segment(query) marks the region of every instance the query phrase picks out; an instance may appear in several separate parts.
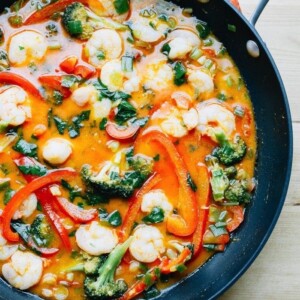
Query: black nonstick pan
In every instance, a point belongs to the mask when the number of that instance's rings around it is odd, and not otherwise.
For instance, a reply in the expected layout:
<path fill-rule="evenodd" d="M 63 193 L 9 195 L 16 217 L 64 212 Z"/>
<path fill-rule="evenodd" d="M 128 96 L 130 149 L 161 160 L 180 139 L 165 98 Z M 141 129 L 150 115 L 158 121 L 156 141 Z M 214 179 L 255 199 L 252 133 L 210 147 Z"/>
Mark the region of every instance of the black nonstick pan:
<path fill-rule="evenodd" d="M 162 293 L 158 299 L 213 299 L 220 295 L 240 277 L 252 263 L 262 249 L 269 237 L 276 223 L 283 205 L 288 187 L 292 162 L 292 125 L 288 102 L 281 78 L 274 62 L 264 43 L 255 29 L 254 24 L 268 0 L 261 0 L 260 4 L 250 22 L 244 18 L 240 12 L 225 0 L 182 0 L 173 2 L 183 7 L 192 7 L 196 16 L 209 24 L 213 32 L 224 44 L 237 65 L 249 89 L 254 108 L 256 118 L 258 145 L 256 176 L 258 183 L 254 197 L 246 212 L 245 221 L 234 235 L 236 242 L 231 242 L 226 251 L 216 255 L 202 267 L 183 280 Z M 11 287 L 1 279 L 0 284 L 0 299 L 29 299 L 40 299 L 39 297 L 19 291 Z M 0 4 L 0 11 L 12 4 L 15 0 L 2 0 Z M 228 30 L 228 24 L 235 25 L 235 32 Z"/>

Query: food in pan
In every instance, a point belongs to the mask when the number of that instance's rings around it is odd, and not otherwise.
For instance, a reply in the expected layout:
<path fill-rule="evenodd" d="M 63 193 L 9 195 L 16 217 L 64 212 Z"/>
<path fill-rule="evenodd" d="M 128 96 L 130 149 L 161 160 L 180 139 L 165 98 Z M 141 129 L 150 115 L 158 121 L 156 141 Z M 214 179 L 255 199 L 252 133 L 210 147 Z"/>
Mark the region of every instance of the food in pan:
<path fill-rule="evenodd" d="M 91 0 L 25 1 L 19 0 L 0 17 L 1 32 L 0 67 L 0 190 L 1 224 L 0 249 L 1 271 L 3 278 L 15 288 L 29 291 L 47 299 L 131 299 L 135 297 L 153 297 L 203 264 L 216 252 L 224 251 L 233 238 L 234 232 L 244 220 L 244 212 L 255 187 L 254 171 L 256 151 L 256 137 L 254 117 L 250 98 L 242 77 L 223 44 L 214 36 L 206 23 L 193 17 L 191 9 L 183 9 L 172 3 L 163 1 Z M 231 24 L 227 30 L 235 30 Z"/>

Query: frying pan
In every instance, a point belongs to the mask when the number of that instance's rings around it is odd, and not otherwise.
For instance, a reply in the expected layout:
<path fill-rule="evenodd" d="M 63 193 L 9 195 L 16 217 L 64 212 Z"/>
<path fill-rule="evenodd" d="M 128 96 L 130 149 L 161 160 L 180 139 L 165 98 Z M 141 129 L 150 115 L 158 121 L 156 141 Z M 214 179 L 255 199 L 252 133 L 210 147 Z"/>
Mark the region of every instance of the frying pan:
<path fill-rule="evenodd" d="M 248 268 L 262 249 L 269 237 L 275 225 L 281 211 L 287 191 L 290 177 L 292 161 L 292 125 L 288 102 L 280 75 L 268 50 L 254 27 L 257 20 L 268 0 L 261 0 L 259 5 L 250 22 L 241 15 L 239 11 L 226 1 L 222 0 L 199 1 L 195 0 L 173 1 L 184 7 L 192 7 L 196 16 L 209 24 L 213 32 L 224 44 L 240 70 L 250 92 L 256 118 L 258 147 L 256 171 L 255 175 L 258 183 L 252 202 L 248 207 L 246 211 L 245 221 L 234 235 L 237 242 L 231 242 L 224 253 L 217 254 L 203 266 L 183 280 L 167 289 L 160 295 L 158 299 L 214 299 L 231 286 Z M 12 288 L 2 278 L 0 283 L 1 291 L 0 299 L 16 299 L 28 300 L 41 298 Z M 250 56 L 247 50 L 246 45 L 249 40 L 253 41 L 257 44 L 260 54 L 257 58 Z M 14 0 L 8 0 L 0 2 L 0 11 L 14 2 Z M 228 23 L 236 26 L 236 32 L 228 31 Z"/>

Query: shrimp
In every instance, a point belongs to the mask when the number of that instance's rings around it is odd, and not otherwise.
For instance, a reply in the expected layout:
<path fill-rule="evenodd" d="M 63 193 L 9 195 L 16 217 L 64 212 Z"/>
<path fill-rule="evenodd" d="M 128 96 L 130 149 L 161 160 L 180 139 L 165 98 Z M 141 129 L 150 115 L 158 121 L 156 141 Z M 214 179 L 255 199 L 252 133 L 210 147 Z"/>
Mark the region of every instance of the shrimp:
<path fill-rule="evenodd" d="M 124 72 L 122 69 L 121 60 L 113 60 L 106 63 L 102 68 L 100 77 L 102 82 L 107 86 L 109 90 L 114 91 L 121 90 L 127 93 L 131 93 L 139 90 L 140 84 L 140 80 L 135 69 L 130 72 Z"/>
<path fill-rule="evenodd" d="M 130 25 L 131 31 L 132 29 L 133 36 L 141 41 L 148 43 L 153 43 L 157 42 L 163 38 L 164 37 L 163 33 L 153 28 L 149 25 L 149 21 L 147 19 L 143 20 L 141 17 L 139 20 Z"/>
<path fill-rule="evenodd" d="M 27 97 L 27 93 L 21 88 L 17 86 L 8 86 L 10 87 L 0 90 L 0 121 L 5 124 L 13 126 L 18 126 L 24 123 L 27 119 L 31 118 L 31 108 L 28 102 Z"/>
<path fill-rule="evenodd" d="M 101 225 L 96 221 L 94 221 L 89 224 L 80 226 L 76 233 L 76 240 L 77 244 L 80 248 L 86 252 L 91 255 L 97 256 L 102 254 L 109 253 L 113 250 L 118 243 L 118 238 L 115 231 L 107 227 Z"/>
<path fill-rule="evenodd" d="M 108 61 L 114 59 L 119 58 L 123 50 L 122 40 L 119 34 L 115 30 L 111 29 L 99 29 L 93 33 L 91 37 L 87 42 L 84 48 L 84 54 L 87 59 L 89 63 L 96 67 L 101 67 Z"/>
<path fill-rule="evenodd" d="M 45 57 L 47 50 L 48 45 L 43 35 L 37 31 L 29 30 L 24 30 L 14 35 L 11 39 L 9 43 L 8 53 L 8 57 L 11 64 L 20 66 L 27 64 L 31 62 L 36 62 L 41 60 Z"/>
<path fill-rule="evenodd" d="M 197 48 L 201 45 L 201 41 L 198 36 L 194 33 L 188 30 L 176 30 L 171 33 L 169 37 L 173 38 L 169 43 L 170 49 L 170 53 L 169 51 L 168 57 L 173 60 L 176 59 L 181 59 L 183 58 L 195 48 Z"/>
<path fill-rule="evenodd" d="M 43 268 L 43 260 L 35 254 L 28 252 L 23 252 L 18 250 L 11 256 L 11 260 L 7 263 L 2 266 L 2 273 L 5 279 L 13 286 L 21 290 L 25 290 L 33 286 L 39 282 L 42 276 Z"/>
<path fill-rule="evenodd" d="M 215 133 L 222 132 L 229 138 L 234 131 L 236 127 L 234 114 L 224 105 L 219 101 L 215 99 L 211 99 L 203 102 L 197 105 L 196 108 L 198 112 L 199 119 L 197 128 L 202 135 L 207 135 L 211 137 L 215 141 L 217 141 L 215 137 Z"/>
<path fill-rule="evenodd" d="M 22 202 L 22 203 L 19 208 L 15 213 L 13 217 L 13 219 L 19 219 L 23 217 L 26 218 L 32 215 L 35 210 L 36 210 L 37 206 L 37 198 L 35 194 L 30 194 L 28 198 Z"/>
<path fill-rule="evenodd" d="M 148 63 L 144 74 L 145 74 L 143 79 L 145 87 L 154 91 L 155 91 L 159 92 L 168 88 L 173 84 L 173 72 L 172 68 L 168 65 L 166 59 L 164 58 L 162 59 L 155 59 Z"/>
<path fill-rule="evenodd" d="M 163 236 L 159 230 L 155 226 L 141 225 L 136 228 L 133 235 L 133 239 L 130 245 L 129 249 L 132 256 L 137 260 L 141 262 L 148 263 L 154 262 L 158 258 L 159 258 L 161 254 L 165 252 L 165 248 L 164 243 Z"/>
<path fill-rule="evenodd" d="M 200 70 L 191 70 L 189 75 L 188 77 L 188 81 L 197 92 L 198 93 L 200 94 L 208 92 L 212 92 L 214 89 L 214 83 L 212 77 L 206 73 Z"/>
<path fill-rule="evenodd" d="M 70 143 L 68 140 L 61 138 L 52 138 L 47 141 L 44 146 L 42 150 L 42 155 L 45 160 L 54 165 L 56 165 L 64 163 L 69 157 L 72 153 L 72 148 Z"/>
<path fill-rule="evenodd" d="M 18 249 L 18 245 L 16 244 L 8 244 L 7 240 L 3 237 L 2 232 L 2 228 L 0 228 L 0 261 L 2 261 L 6 260 L 12 256 L 17 250 Z M 1 213 L 2 215 L 2 212 Z"/>
<path fill-rule="evenodd" d="M 158 190 L 153 190 L 143 196 L 141 207 L 142 212 L 151 212 L 154 207 L 159 207 L 164 210 L 164 213 L 165 217 L 171 213 L 173 209 L 173 205 L 168 201 L 168 199 L 165 194 L 162 190 L 156 189 Z"/>

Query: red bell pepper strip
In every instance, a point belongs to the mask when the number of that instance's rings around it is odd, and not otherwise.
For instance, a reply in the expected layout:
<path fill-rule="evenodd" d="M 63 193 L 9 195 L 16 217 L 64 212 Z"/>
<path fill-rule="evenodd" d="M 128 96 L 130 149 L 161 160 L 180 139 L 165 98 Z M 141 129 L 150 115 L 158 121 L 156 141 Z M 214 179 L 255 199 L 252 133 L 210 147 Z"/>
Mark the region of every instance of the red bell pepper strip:
<path fill-rule="evenodd" d="M 26 198 L 32 193 L 37 191 L 41 188 L 52 183 L 57 182 L 64 178 L 76 175 L 76 171 L 69 169 L 61 169 L 50 172 L 46 175 L 35 179 L 27 185 L 16 192 L 12 198 L 5 207 L 3 211 L 2 217 L 3 221 L 3 235 L 8 241 L 15 242 L 19 241 L 19 235 L 11 230 L 10 225 L 11 220 L 15 212 Z"/>
<path fill-rule="evenodd" d="M 140 190 L 138 191 L 136 195 L 132 200 L 129 207 L 127 212 L 121 229 L 119 233 L 120 242 L 126 241 L 130 234 L 139 211 L 141 206 L 143 196 L 151 190 L 157 183 L 161 181 L 161 177 L 158 174 L 154 173 L 144 184 Z"/>
<path fill-rule="evenodd" d="M 193 258 L 197 257 L 200 252 L 202 248 L 202 241 L 206 222 L 209 211 L 207 207 L 209 201 L 210 193 L 210 181 L 209 172 L 207 168 L 204 164 L 198 164 L 198 172 L 198 176 L 194 178 L 195 182 L 197 186 L 196 196 L 198 201 L 199 217 L 197 226 L 195 231 L 193 235 L 193 241 L 194 249 Z"/>
<path fill-rule="evenodd" d="M 53 14 L 59 12 L 63 10 L 69 5 L 75 1 L 76 0 L 73 0 L 60 0 L 56 2 L 48 5 L 39 10 L 36 11 L 32 14 L 25 20 L 24 25 L 26 25 L 35 24 L 45 20 L 52 16 Z M 87 4 L 88 0 L 77 0 L 76 1 L 76 2 L 80 2 L 83 4 Z"/>
<path fill-rule="evenodd" d="M 57 90 L 61 92 L 65 98 L 69 97 L 71 95 L 71 91 L 67 88 L 62 86 L 62 75 L 51 75 L 46 74 L 42 75 L 38 78 L 39 80 L 42 84 L 43 85 L 47 86 L 55 90 Z"/>
<path fill-rule="evenodd" d="M 188 183 L 189 174 L 182 158 L 178 152 L 176 148 L 170 139 L 162 133 L 158 131 L 151 131 L 142 136 L 137 142 L 147 143 L 156 142 L 160 143 L 164 147 L 168 154 L 174 166 L 174 170 L 177 176 L 179 183 L 178 203 L 177 207 L 180 214 L 176 214 L 170 215 L 167 219 L 167 228 L 168 232 L 178 236 L 188 236 L 194 233 L 197 226 L 198 218 L 198 210 L 196 198 L 194 193 Z"/>
<path fill-rule="evenodd" d="M 107 134 L 111 137 L 118 140 L 126 140 L 133 137 L 139 130 L 140 128 L 141 127 L 132 125 L 124 129 L 119 127 L 115 124 L 113 123 L 109 123 L 108 125 L 107 123 L 106 130 Z"/>
<path fill-rule="evenodd" d="M 158 267 L 154 267 L 147 275 L 151 278 L 147 277 L 147 283 L 149 280 L 154 283 L 158 279 L 156 273 L 157 268 L 159 270 L 161 274 L 171 274 L 169 273 L 174 272 L 178 269 L 176 267 L 185 263 L 185 262 L 189 257 L 192 254 L 189 248 L 184 248 L 184 250 L 180 253 L 178 257 L 173 260 L 167 259 L 163 259 L 161 263 Z M 137 281 L 133 286 L 128 289 L 125 293 L 119 300 L 129 300 L 134 298 L 144 291 L 146 289 L 150 286 L 145 282 L 142 278 L 141 280 Z"/>
<path fill-rule="evenodd" d="M 226 210 L 232 213 L 232 219 L 228 222 L 226 226 L 228 231 L 231 232 L 238 228 L 241 223 L 243 222 L 244 218 L 244 208 L 240 206 L 229 206 Z"/>
<path fill-rule="evenodd" d="M 81 65 L 77 65 L 74 69 L 73 74 L 80 76 L 84 79 L 88 79 L 93 76 L 96 72 L 95 68 L 91 66 L 89 67 L 90 66 Z"/>
<path fill-rule="evenodd" d="M 57 202 L 64 212 L 72 218 L 75 222 L 82 223 L 86 223 L 94 219 L 98 214 L 97 210 L 95 209 L 84 210 L 79 208 L 78 206 L 70 202 L 65 198 L 61 197 L 55 197 Z"/>
<path fill-rule="evenodd" d="M 240 8 L 239 0 L 231 0 L 231 2 L 237 9 L 241 11 L 241 6 Z"/>
<path fill-rule="evenodd" d="M 61 218 L 54 210 L 53 204 L 56 199 L 56 197 L 52 195 L 48 187 L 44 187 L 44 188 L 37 190 L 35 193 L 37 197 L 43 208 L 43 210 L 51 221 L 52 224 L 56 230 L 60 237 L 63 243 L 63 244 L 68 251 L 71 251 L 72 249 L 70 241 L 68 234 L 68 232 L 62 224 L 61 222 Z"/>
<path fill-rule="evenodd" d="M 38 89 L 29 81 L 22 76 L 15 73 L 9 72 L 0 72 L 0 82 L 15 84 L 23 88 L 35 97 L 42 99 L 42 97 Z"/>
<path fill-rule="evenodd" d="M 78 58 L 75 56 L 69 56 L 62 61 L 59 66 L 60 66 L 61 70 L 69 74 L 73 72 L 78 62 Z"/>

